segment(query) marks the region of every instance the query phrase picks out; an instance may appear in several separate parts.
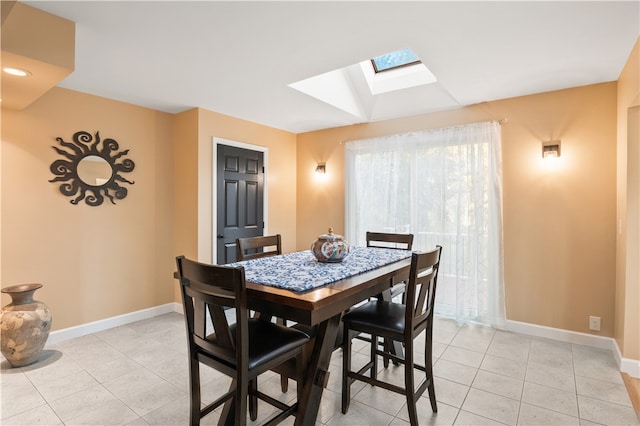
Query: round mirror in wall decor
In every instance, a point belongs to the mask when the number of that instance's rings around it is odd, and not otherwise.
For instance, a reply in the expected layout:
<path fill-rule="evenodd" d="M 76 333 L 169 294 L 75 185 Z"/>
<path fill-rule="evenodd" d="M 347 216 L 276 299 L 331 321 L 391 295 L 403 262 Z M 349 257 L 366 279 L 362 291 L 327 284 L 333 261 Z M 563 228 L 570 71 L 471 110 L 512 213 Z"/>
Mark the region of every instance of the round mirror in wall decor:
<path fill-rule="evenodd" d="M 85 183 L 90 186 L 101 186 L 109 181 L 113 173 L 112 167 L 104 158 L 94 155 L 89 155 L 80 160 L 77 166 L 78 177 Z"/>
<path fill-rule="evenodd" d="M 124 199 L 129 192 L 123 184 L 134 184 L 134 182 L 123 177 L 122 173 L 128 173 L 134 170 L 135 164 L 131 159 L 124 158 L 130 150 L 119 151 L 119 144 L 113 139 L 107 138 L 102 141 L 98 131 L 94 136 L 85 131 L 78 131 L 73 136 L 73 142 L 64 141 L 61 137 L 55 138 L 64 149 L 53 146 L 54 150 L 64 158 L 56 160 L 50 165 L 50 170 L 56 176 L 48 182 L 62 182 L 59 188 L 61 193 L 67 196 L 74 197 L 69 203 L 77 204 L 84 200 L 89 206 L 100 206 L 106 197 L 114 205 L 116 200 Z"/>

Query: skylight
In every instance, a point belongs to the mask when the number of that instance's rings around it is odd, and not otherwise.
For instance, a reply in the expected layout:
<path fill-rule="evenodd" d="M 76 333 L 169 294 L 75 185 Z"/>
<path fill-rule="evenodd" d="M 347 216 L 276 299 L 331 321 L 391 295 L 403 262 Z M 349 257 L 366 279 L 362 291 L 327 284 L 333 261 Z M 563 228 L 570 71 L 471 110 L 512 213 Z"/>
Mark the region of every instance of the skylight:
<path fill-rule="evenodd" d="M 422 63 L 414 52 L 407 48 L 382 55 L 372 58 L 371 62 L 376 73 L 387 71 L 402 67 Z"/>
<path fill-rule="evenodd" d="M 435 83 L 437 79 L 433 74 L 411 50 L 405 49 L 383 55 L 348 66 L 289 84 L 292 88 L 338 108 L 362 120 L 371 117 L 378 101 L 385 102 L 378 95 L 424 85 Z"/>
<path fill-rule="evenodd" d="M 375 67 L 372 61 L 364 61 L 360 63 L 361 69 L 372 95 L 376 95 L 422 85 L 434 83 L 438 80 L 429 69 L 420 61 L 387 69 L 383 72 L 375 72 Z"/>

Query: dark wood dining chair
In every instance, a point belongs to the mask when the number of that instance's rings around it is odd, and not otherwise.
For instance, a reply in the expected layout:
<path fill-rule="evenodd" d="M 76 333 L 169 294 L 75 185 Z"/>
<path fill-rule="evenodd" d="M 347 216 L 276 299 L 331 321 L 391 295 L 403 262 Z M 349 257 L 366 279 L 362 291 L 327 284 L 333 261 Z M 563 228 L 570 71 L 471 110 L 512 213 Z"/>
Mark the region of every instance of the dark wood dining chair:
<path fill-rule="evenodd" d="M 309 337 L 301 331 L 258 318 L 249 318 L 244 268 L 203 264 L 179 256 L 176 260 L 181 290 L 188 343 L 190 391 L 190 425 L 199 425 L 202 418 L 227 401 L 234 403 L 233 422 L 244 426 L 248 407 L 252 421 L 257 418 L 257 398 L 282 410 L 264 424 L 276 424 L 291 415 L 296 415 L 298 403 L 287 405 L 259 391 L 257 381 L 259 375 L 295 359 L 297 381 L 302 382 L 304 369 L 302 358 L 303 346 L 309 342 Z M 201 409 L 200 363 L 210 366 L 233 379 L 231 390 Z M 224 309 L 234 309 L 237 322 L 229 324 Z M 208 312 L 211 322 L 206 321 Z M 302 394 L 298 391 L 298 402 Z"/>
<path fill-rule="evenodd" d="M 345 327 L 343 342 L 342 411 L 345 415 L 349 409 L 351 385 L 356 379 L 406 396 L 407 405 L 411 425 L 418 425 L 416 403 L 427 388 L 433 412 L 437 412 L 437 408 L 432 368 L 432 340 L 434 307 L 440 258 L 442 250 L 440 245 L 435 250 L 423 253 L 413 253 L 409 278 L 406 288 L 405 304 L 377 299 L 353 308 L 341 318 Z M 358 371 L 351 371 L 351 330 L 371 334 L 370 361 Z M 379 355 L 390 358 L 396 362 L 404 365 L 404 387 L 382 381 L 377 378 L 377 359 Z M 378 337 L 402 342 L 405 348 L 404 357 L 381 350 L 378 344 Z M 414 362 L 414 340 L 425 331 L 425 365 L 419 365 Z M 426 377 L 415 389 L 415 369 L 425 372 Z"/>
<path fill-rule="evenodd" d="M 248 260 L 278 255 L 282 254 L 281 241 L 281 234 L 274 234 L 276 235 L 241 238 L 236 239 L 236 256 L 238 261 Z M 288 391 L 288 376 L 291 375 L 286 373 L 292 369 L 284 367 L 279 369 L 281 378 L 281 389 L 284 393 Z M 293 327 L 312 337 L 315 336 L 315 328 L 310 327 L 299 324 L 295 324 Z M 310 356 L 309 352 L 311 345 L 304 349 L 303 358 L 305 362 Z M 276 322 L 282 325 L 286 325 L 286 321 L 281 318 L 276 318 Z"/>
<path fill-rule="evenodd" d="M 276 235 L 241 238 L 236 239 L 236 253 L 237 261 L 247 260 L 282 254 L 281 241 L 281 234 L 276 234 Z"/>
<path fill-rule="evenodd" d="M 409 234 L 374 232 L 368 231 L 366 234 L 366 243 L 367 247 L 378 247 L 402 250 L 412 250 L 414 235 Z M 404 304 L 404 292 L 406 284 L 403 280 L 402 282 L 394 283 L 388 293 L 388 300 L 393 300 L 398 296 L 402 296 L 402 301 Z M 391 342 L 385 340 L 386 351 L 398 355 L 401 349 L 401 346 L 394 347 Z M 358 333 L 353 333 L 353 337 L 370 342 L 370 338 Z M 385 357 L 383 360 L 385 368 L 389 366 L 389 358 Z M 376 297 L 382 299 L 386 299 L 385 295 L 381 294 Z"/>

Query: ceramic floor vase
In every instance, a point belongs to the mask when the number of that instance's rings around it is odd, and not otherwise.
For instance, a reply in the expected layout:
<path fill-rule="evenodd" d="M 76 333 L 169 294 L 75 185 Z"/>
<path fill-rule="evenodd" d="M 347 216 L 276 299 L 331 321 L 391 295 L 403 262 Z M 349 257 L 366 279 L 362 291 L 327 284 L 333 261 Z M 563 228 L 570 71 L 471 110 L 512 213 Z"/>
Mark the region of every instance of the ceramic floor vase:
<path fill-rule="evenodd" d="M 1 352 L 13 368 L 29 365 L 37 360 L 47 340 L 51 326 L 52 314 L 46 304 L 33 299 L 33 295 L 36 290 L 42 287 L 42 284 L 23 284 L 3 288 L 1 291 L 10 295 L 12 299 L 11 303 L 3 307 L 0 316 L 0 333 Z"/>

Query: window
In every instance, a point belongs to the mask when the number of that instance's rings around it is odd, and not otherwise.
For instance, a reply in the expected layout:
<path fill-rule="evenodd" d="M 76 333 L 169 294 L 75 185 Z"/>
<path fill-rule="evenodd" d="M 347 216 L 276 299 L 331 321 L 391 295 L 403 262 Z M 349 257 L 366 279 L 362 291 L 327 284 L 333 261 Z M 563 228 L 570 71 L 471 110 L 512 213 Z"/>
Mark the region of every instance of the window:
<path fill-rule="evenodd" d="M 438 245 L 444 246 L 436 299 L 436 313 L 465 321 L 498 324 L 504 319 L 504 294 L 502 285 L 500 131 L 498 122 L 491 122 L 356 141 L 346 143 L 346 238 L 353 245 L 364 245 L 366 231 L 414 233 L 414 250 L 429 250 Z"/>
<path fill-rule="evenodd" d="M 409 49 L 405 49 L 396 51 L 375 57 L 370 60 L 376 73 L 378 73 L 402 67 L 421 63 L 421 62 L 417 55 Z"/>

